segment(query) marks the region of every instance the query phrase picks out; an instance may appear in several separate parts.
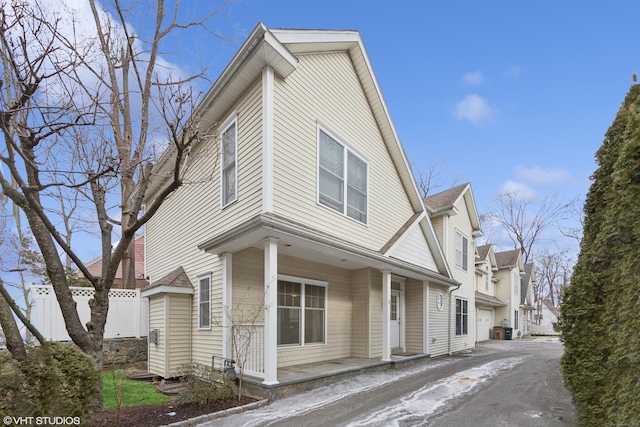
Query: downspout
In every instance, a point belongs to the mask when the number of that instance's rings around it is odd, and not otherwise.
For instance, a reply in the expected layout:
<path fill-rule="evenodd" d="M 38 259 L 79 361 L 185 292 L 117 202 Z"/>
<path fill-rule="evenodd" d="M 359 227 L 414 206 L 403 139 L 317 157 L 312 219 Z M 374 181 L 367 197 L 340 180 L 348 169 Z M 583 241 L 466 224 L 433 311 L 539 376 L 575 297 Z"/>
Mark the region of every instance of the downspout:
<path fill-rule="evenodd" d="M 458 284 L 455 288 L 451 288 L 449 291 L 449 305 L 448 326 L 448 355 L 450 356 L 452 355 L 451 346 L 452 342 L 451 325 L 451 313 L 452 297 L 452 293 L 460 288 L 461 284 L 462 283 L 458 283 Z"/>

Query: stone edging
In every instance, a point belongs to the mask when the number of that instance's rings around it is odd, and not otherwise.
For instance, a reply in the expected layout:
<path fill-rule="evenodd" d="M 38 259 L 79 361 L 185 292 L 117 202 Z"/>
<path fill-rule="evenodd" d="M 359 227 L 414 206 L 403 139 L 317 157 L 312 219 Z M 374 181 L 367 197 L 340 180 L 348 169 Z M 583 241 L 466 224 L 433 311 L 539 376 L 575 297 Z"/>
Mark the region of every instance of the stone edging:
<path fill-rule="evenodd" d="M 164 427 L 185 427 L 194 426 L 209 421 L 224 417 L 226 416 L 260 408 L 268 404 L 268 399 L 262 400 L 245 405 L 231 408 L 225 410 L 202 415 L 194 418 L 177 422 L 163 426 Z"/>

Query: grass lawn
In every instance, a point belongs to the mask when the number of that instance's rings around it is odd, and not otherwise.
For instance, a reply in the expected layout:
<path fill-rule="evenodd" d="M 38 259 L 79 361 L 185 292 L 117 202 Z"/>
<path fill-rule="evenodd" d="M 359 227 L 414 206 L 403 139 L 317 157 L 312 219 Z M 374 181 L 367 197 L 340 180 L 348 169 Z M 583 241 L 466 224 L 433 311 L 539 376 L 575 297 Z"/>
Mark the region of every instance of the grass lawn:
<path fill-rule="evenodd" d="M 122 371 L 110 371 L 104 372 L 102 377 L 103 385 L 103 409 L 113 409 L 118 407 L 116 396 L 122 385 L 123 386 L 122 407 L 129 406 L 164 404 L 168 401 L 168 397 L 165 395 L 156 391 L 155 387 L 150 383 L 135 381 L 125 378 L 123 385 L 120 382 Z"/>

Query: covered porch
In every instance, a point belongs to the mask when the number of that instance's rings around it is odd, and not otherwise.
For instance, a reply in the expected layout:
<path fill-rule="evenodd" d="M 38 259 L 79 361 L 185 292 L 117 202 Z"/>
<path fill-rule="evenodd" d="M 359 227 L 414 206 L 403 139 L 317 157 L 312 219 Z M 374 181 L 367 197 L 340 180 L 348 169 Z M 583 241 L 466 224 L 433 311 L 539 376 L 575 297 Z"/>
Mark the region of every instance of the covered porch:
<path fill-rule="evenodd" d="M 218 255 L 222 261 L 222 304 L 226 312 L 238 304 L 240 291 L 250 296 L 254 304 L 261 304 L 263 315 L 256 323 L 248 325 L 227 324 L 222 327 L 223 357 L 234 358 L 231 342 L 236 327 L 254 330 L 248 359 L 244 371 L 249 383 L 268 389 L 305 382 L 314 382 L 363 370 L 394 366 L 400 360 L 412 360 L 410 356 L 397 356 L 393 353 L 408 353 L 423 357 L 429 354 L 428 320 L 429 283 L 437 283 L 441 286 L 455 286 L 457 282 L 429 269 L 386 256 L 380 252 L 364 248 L 272 214 L 261 214 L 230 232 L 200 245 L 200 249 Z M 392 331 L 397 327 L 397 337 Z"/>

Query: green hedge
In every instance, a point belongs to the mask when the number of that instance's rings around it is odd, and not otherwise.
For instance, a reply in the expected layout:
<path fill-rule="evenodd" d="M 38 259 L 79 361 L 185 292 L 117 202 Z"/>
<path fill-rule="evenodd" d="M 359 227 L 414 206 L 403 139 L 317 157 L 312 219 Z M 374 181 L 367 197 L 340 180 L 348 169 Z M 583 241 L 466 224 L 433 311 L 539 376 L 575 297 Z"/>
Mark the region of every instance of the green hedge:
<path fill-rule="evenodd" d="M 566 387 L 572 392 L 581 425 L 585 427 L 615 425 L 640 425 L 640 394 L 637 389 L 640 382 L 640 317 L 637 312 L 640 305 L 640 188 L 640 86 L 633 85 L 606 135 L 602 146 L 596 154 L 598 168 L 594 173 L 585 205 L 585 224 L 581 249 L 571 282 L 562 299 L 561 316 L 558 326 L 565 346 L 565 352 L 561 364 Z"/>
<path fill-rule="evenodd" d="M 13 360 L 8 352 L 3 352 L 0 357 L 0 417 L 10 416 L 17 417 L 79 417 L 83 419 L 89 416 L 88 406 L 93 403 L 99 386 L 100 376 L 91 357 L 86 354 L 73 344 L 48 343 L 42 347 L 29 350 L 26 361 L 18 362 Z"/>

